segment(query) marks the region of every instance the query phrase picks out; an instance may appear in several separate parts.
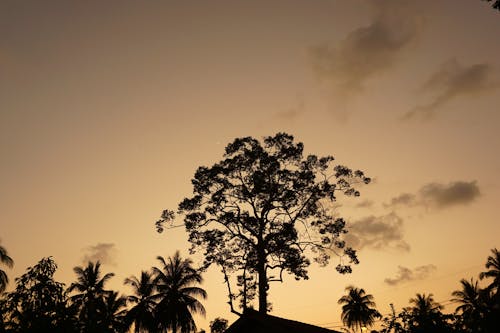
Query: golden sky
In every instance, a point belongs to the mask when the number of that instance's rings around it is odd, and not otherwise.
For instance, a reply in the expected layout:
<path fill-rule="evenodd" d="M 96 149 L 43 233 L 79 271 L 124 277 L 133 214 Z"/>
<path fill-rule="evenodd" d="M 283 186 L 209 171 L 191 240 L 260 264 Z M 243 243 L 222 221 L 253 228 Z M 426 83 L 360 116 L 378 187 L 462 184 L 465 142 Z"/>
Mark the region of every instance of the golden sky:
<path fill-rule="evenodd" d="M 186 257 L 189 244 L 182 228 L 157 234 L 153 225 L 163 208 L 175 208 L 180 200 L 191 193 L 190 180 L 198 166 L 212 164 L 222 157 L 224 146 L 234 138 L 249 135 L 260 138 L 284 130 L 303 142 L 308 153 L 335 155 L 337 162 L 361 169 L 375 180 L 356 201 L 339 198 L 340 210 L 352 226 L 351 241 L 358 245 L 361 264 L 348 276 L 337 275 L 333 265 L 326 268 L 310 267 L 310 280 L 297 282 L 290 276 L 283 285 L 271 284 L 270 297 L 276 315 L 330 327 L 340 324 L 340 306 L 336 303 L 347 285 L 354 284 L 374 295 L 380 312 L 389 313 L 391 301 L 400 310 L 416 292 L 434 293 L 436 300 L 446 303 L 461 278 L 477 277 L 492 247 L 499 247 L 500 228 L 497 213 L 500 194 L 500 119 L 498 103 L 500 76 L 500 13 L 481 0 L 375 1 L 295 0 L 267 1 L 4 1 L 0 3 L 0 239 L 15 261 L 15 268 L 7 271 L 12 280 L 44 256 L 53 256 L 59 265 L 58 279 L 70 284 L 74 277 L 72 268 L 91 258 L 104 261 L 103 270 L 117 273 L 109 286 L 126 291 L 122 279 L 154 265 L 156 255 L 170 256 L 179 248 Z M 208 329 L 207 322 L 218 316 L 235 319 L 229 312 L 221 273 L 213 268 L 205 276 L 207 318 L 198 320 L 199 327 Z"/>

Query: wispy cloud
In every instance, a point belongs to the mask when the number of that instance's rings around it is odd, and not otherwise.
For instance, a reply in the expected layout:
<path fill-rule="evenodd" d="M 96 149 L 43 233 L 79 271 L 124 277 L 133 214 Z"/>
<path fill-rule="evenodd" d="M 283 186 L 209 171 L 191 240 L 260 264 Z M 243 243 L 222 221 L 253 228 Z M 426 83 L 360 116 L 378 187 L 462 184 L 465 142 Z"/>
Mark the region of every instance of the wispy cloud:
<path fill-rule="evenodd" d="M 324 44 L 313 47 L 310 52 L 314 70 L 318 77 L 332 86 L 334 93 L 340 97 L 348 98 L 360 93 L 363 89 L 366 81 L 370 78 L 393 67 L 397 62 L 401 53 L 417 37 L 417 21 L 414 14 L 408 11 L 407 1 L 390 1 L 386 0 L 369 2 L 374 6 L 374 17 L 369 25 L 357 28 L 351 32 L 337 45 Z"/>
<path fill-rule="evenodd" d="M 416 195 L 409 193 L 403 193 L 391 199 L 390 203 L 385 205 L 387 207 L 397 206 L 402 205 L 409 206 L 413 206 L 417 204 L 417 200 Z"/>
<path fill-rule="evenodd" d="M 389 285 L 394 286 L 407 282 L 418 280 L 422 280 L 427 278 L 436 270 L 436 266 L 431 264 L 427 264 L 429 265 L 420 266 L 413 269 L 401 266 L 398 266 L 398 272 L 394 278 L 388 278 L 384 279 L 384 282 Z"/>
<path fill-rule="evenodd" d="M 359 250 L 366 248 L 379 249 L 391 248 L 404 251 L 409 251 L 411 246 L 404 240 L 403 225 L 403 219 L 393 212 L 389 214 L 381 216 L 368 216 L 354 222 L 349 225 L 349 232 L 346 236 L 346 242 L 351 246 Z"/>
<path fill-rule="evenodd" d="M 280 121 L 293 122 L 305 112 L 305 102 L 303 98 L 298 98 L 295 105 L 285 110 L 275 113 L 275 117 Z"/>
<path fill-rule="evenodd" d="M 414 206 L 423 206 L 427 208 L 433 208 L 438 209 L 447 208 L 453 206 L 469 204 L 477 199 L 480 195 L 480 190 L 476 181 L 472 181 L 468 182 L 464 181 L 457 181 L 446 184 L 430 183 L 425 185 L 415 194 L 407 193 L 403 193 L 391 199 L 390 203 L 384 205 L 387 207 L 393 208 L 399 206 L 405 206 L 409 207 Z"/>
<path fill-rule="evenodd" d="M 497 86 L 490 80 L 489 75 L 491 71 L 491 66 L 485 63 L 474 64 L 467 66 L 461 65 L 456 59 L 452 59 L 440 66 L 421 87 L 421 92 L 434 94 L 429 104 L 419 105 L 404 115 L 402 119 L 410 119 L 414 118 L 427 119 L 431 119 L 439 112 L 441 107 L 453 99 L 462 96 L 472 95 L 486 92 L 493 89 Z"/>
<path fill-rule="evenodd" d="M 363 200 L 355 205 L 356 208 L 370 208 L 374 206 L 374 202 L 371 200 Z"/>
<path fill-rule="evenodd" d="M 99 261 L 103 264 L 116 265 L 116 248 L 115 244 L 111 243 L 98 243 L 98 244 L 85 248 L 85 253 L 82 259 L 83 265 L 90 261 L 94 262 Z"/>

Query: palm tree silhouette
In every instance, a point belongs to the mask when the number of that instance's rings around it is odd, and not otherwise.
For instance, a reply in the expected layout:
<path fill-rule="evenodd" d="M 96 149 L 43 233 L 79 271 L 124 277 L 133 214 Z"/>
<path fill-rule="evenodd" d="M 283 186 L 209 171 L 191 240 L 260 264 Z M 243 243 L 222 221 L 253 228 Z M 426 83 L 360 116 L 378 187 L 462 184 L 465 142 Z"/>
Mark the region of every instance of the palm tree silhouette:
<path fill-rule="evenodd" d="M 100 304 L 99 326 L 107 333 L 115 333 L 124 332 L 125 328 L 124 319 L 127 312 L 125 308 L 126 304 L 126 298 L 121 296 L 115 291 L 111 291 L 103 298 Z"/>
<path fill-rule="evenodd" d="M 485 288 L 485 299 L 487 299 L 488 309 L 485 320 L 486 331 L 497 331 L 500 324 L 500 252 L 495 248 L 491 250 L 492 255 L 488 256 L 487 261 L 485 266 L 488 270 L 479 274 L 480 279 L 491 278 L 494 280 Z"/>
<path fill-rule="evenodd" d="M 98 316 L 100 302 L 102 304 L 104 297 L 111 292 L 104 290 L 104 284 L 115 274 L 111 273 L 108 273 L 101 277 L 100 267 L 101 265 L 98 260 L 95 264 L 89 260 L 87 267 L 85 268 L 78 266 L 73 269 L 77 276 L 77 282 L 72 283 L 68 289 L 70 293 L 75 290 L 79 293 L 70 297 L 73 304 L 78 308 L 80 319 L 84 327 L 86 332 L 97 332 L 99 319 Z"/>
<path fill-rule="evenodd" d="M 153 271 L 155 275 L 155 282 L 157 293 L 152 298 L 157 301 L 155 315 L 158 328 L 161 332 L 165 332 L 169 329 L 174 333 L 179 329 L 181 333 L 187 333 L 196 331 L 196 326 L 191 314 L 198 313 L 205 316 L 205 310 L 198 297 L 205 299 L 207 295 L 205 290 L 194 285 L 202 282 L 202 278 L 198 271 L 192 267 L 192 261 L 189 259 L 182 259 L 178 250 L 173 257 L 169 257 L 167 261 L 159 255 L 157 258 L 161 264 L 161 268 L 153 267 Z"/>
<path fill-rule="evenodd" d="M 412 316 L 413 324 L 416 328 L 415 332 L 428 332 L 435 331 L 438 326 L 439 328 L 443 321 L 441 310 L 444 307 L 434 300 L 432 292 L 429 295 L 417 293 L 415 298 L 412 298 L 408 301 L 414 305 L 408 309 Z"/>
<path fill-rule="evenodd" d="M 135 304 L 132 308 L 130 308 L 125 318 L 125 322 L 129 328 L 134 323 L 134 333 L 145 333 L 154 331 L 155 324 L 154 321 L 154 312 L 156 303 L 154 301 L 152 297 L 155 291 L 155 287 L 152 274 L 146 271 L 142 271 L 139 279 L 135 276 L 125 279 L 124 284 L 132 286 L 134 295 L 128 296 L 128 302 Z"/>
<path fill-rule="evenodd" d="M 8 254 L 6 249 L 4 247 L 0 246 L 0 263 L 2 263 L 10 268 L 12 268 L 14 263 L 12 259 Z M 9 280 L 7 275 L 6 272 L 0 269 L 0 293 L 4 292 L 8 284 Z"/>
<path fill-rule="evenodd" d="M 479 276 L 481 280 L 485 278 L 493 278 L 492 282 L 487 288 L 492 291 L 496 292 L 496 294 L 499 294 L 500 284 L 500 252 L 495 248 L 490 251 L 492 251 L 492 255 L 487 257 L 487 261 L 485 267 L 489 270 L 485 272 L 481 272 Z"/>
<path fill-rule="evenodd" d="M 471 278 L 470 281 L 463 279 L 460 281 L 462 289 L 453 292 L 451 301 L 459 302 L 461 304 L 454 310 L 458 313 L 461 313 L 462 324 L 471 332 L 477 331 L 480 326 L 481 320 L 487 307 L 487 303 L 485 292 L 478 287 L 478 282 Z"/>
<path fill-rule="evenodd" d="M 363 327 L 372 326 L 376 319 L 382 315 L 375 309 L 376 305 L 371 294 L 366 294 L 365 290 L 361 288 L 357 288 L 353 286 L 346 287 L 347 295 L 342 296 L 338 301 L 338 304 L 343 304 L 341 318 L 344 324 L 351 329 L 359 328 L 361 332 Z"/>

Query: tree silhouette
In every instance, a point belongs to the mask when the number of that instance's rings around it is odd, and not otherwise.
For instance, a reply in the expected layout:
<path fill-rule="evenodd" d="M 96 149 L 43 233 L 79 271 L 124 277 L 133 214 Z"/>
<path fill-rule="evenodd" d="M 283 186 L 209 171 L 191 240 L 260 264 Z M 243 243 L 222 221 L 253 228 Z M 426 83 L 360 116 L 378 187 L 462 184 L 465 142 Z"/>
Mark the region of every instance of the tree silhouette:
<path fill-rule="evenodd" d="M 348 327 L 355 330 L 358 327 L 361 331 L 363 327 L 372 326 L 377 318 L 381 317 L 380 313 L 375 308 L 376 305 L 371 294 L 366 294 L 365 290 L 361 288 L 357 288 L 353 286 L 346 287 L 347 295 L 342 296 L 338 301 L 338 304 L 343 304 L 341 318 L 344 324 Z"/>
<path fill-rule="evenodd" d="M 228 321 L 227 320 L 223 318 L 218 317 L 211 321 L 210 324 L 210 333 L 222 333 L 226 330 L 228 325 Z"/>
<path fill-rule="evenodd" d="M 14 263 L 12 259 L 8 254 L 6 249 L 2 246 L 0 246 L 0 262 L 10 268 L 12 268 Z M 8 277 L 6 273 L 6 272 L 1 269 L 0 270 L 0 294 L 5 291 L 7 285 L 8 285 L 9 281 Z"/>
<path fill-rule="evenodd" d="M 155 275 L 154 283 L 158 293 L 151 297 L 156 301 L 155 317 L 158 329 L 163 333 L 170 329 L 174 333 L 179 329 L 181 333 L 195 332 L 196 326 L 192 316 L 195 312 L 205 316 L 205 309 L 201 303 L 197 298 L 205 299 L 207 295 L 204 289 L 194 286 L 202 282 L 202 278 L 199 272 L 192 267 L 192 261 L 189 259 L 182 259 L 178 250 L 173 257 L 169 257 L 166 261 L 161 255 L 157 257 L 162 267 L 153 267 L 153 271 Z"/>
<path fill-rule="evenodd" d="M 462 289 L 453 292 L 452 295 L 453 296 L 452 301 L 460 302 L 455 311 L 461 315 L 460 319 L 461 325 L 465 332 L 482 332 L 481 323 L 487 309 L 487 303 L 485 299 L 484 292 L 478 285 L 478 281 L 474 281 L 471 277 L 470 281 L 463 279 L 460 281 Z"/>
<path fill-rule="evenodd" d="M 133 306 L 129 309 L 125 318 L 125 321 L 129 327 L 134 323 L 134 333 L 142 333 L 153 332 L 155 328 L 154 316 L 155 304 L 153 298 L 155 287 L 152 274 L 146 271 L 142 271 L 139 279 L 135 276 L 125 279 L 125 284 L 132 286 L 134 295 L 128 296 L 128 300 Z"/>
<path fill-rule="evenodd" d="M 327 265 L 331 256 L 339 256 L 341 260 L 336 269 L 341 273 L 351 273 L 351 264 L 358 264 L 355 250 L 346 246 L 340 235 L 346 232 L 345 221 L 332 211 L 332 205 L 338 192 L 357 197 L 360 193 L 352 187 L 353 182 L 369 183 L 370 179 L 361 172 L 339 165 L 332 167 L 333 156 L 318 157 L 314 155 L 303 156 L 303 144 L 294 142 L 294 137 L 283 132 L 273 136 L 267 137 L 261 142 L 251 137 L 237 138 L 225 148 L 224 159 L 210 167 L 199 167 L 192 180 L 194 196 L 183 200 L 179 205 L 179 213 L 184 214 L 184 222 L 193 251 L 202 250 L 205 258 L 204 269 L 215 263 L 221 267 L 228 289 L 231 310 L 235 312 L 232 301 L 239 296 L 244 309 L 258 290 L 259 312 L 266 313 L 268 308 L 267 295 L 270 281 L 283 281 L 283 272 L 291 274 L 297 279 L 308 279 L 307 270 L 310 263 L 305 250 L 312 250 L 316 261 L 322 265 Z M 174 219 L 174 212 L 166 209 L 156 224 L 159 232 Z M 237 284 L 240 288 L 239 294 L 232 293 L 230 275 L 237 273 Z"/>
<path fill-rule="evenodd" d="M 100 304 L 99 308 L 100 312 L 99 319 L 99 325 L 104 332 L 110 333 L 114 333 L 125 332 L 125 325 L 124 320 L 126 313 L 125 307 L 126 305 L 126 298 L 121 296 L 116 291 L 112 291 L 107 293 Z"/>
<path fill-rule="evenodd" d="M 415 298 L 411 298 L 410 303 L 414 305 L 408 309 L 410 316 L 410 323 L 409 324 L 412 332 L 418 333 L 429 332 L 444 332 L 450 329 L 446 322 L 446 317 L 441 313 L 442 305 L 435 301 L 431 292 L 429 295 L 417 293 Z"/>
<path fill-rule="evenodd" d="M 495 248 L 491 250 L 492 255 L 488 256 L 485 267 L 488 270 L 479 274 L 480 279 L 493 279 L 486 288 L 485 295 L 488 305 L 488 312 L 484 321 L 488 331 L 496 329 L 500 326 L 500 252 Z"/>
<path fill-rule="evenodd" d="M 16 279 L 16 289 L 8 295 L 6 309 L 8 313 L 8 326 L 12 332 L 28 332 L 32 333 L 43 332 L 69 332 L 74 331 L 74 319 L 67 310 L 67 298 L 64 289 L 64 284 L 54 280 L 53 276 L 57 268 L 57 266 L 53 259 L 51 257 L 42 259 L 34 266 L 28 268 L 26 273 Z"/>
<path fill-rule="evenodd" d="M 480 273 L 479 277 L 482 279 L 488 278 L 492 278 L 493 280 L 488 287 L 488 289 L 498 294 L 500 287 L 500 252 L 495 248 L 491 250 L 492 255 L 488 256 L 487 261 L 485 266 L 488 270 Z"/>
<path fill-rule="evenodd" d="M 68 289 L 68 292 L 78 291 L 79 292 L 70 298 L 79 311 L 79 315 L 80 321 L 83 326 L 85 332 L 96 332 L 102 329 L 99 324 L 99 307 L 104 301 L 104 297 L 111 292 L 104 289 L 105 283 L 115 274 L 111 273 L 108 273 L 101 277 L 101 273 L 100 269 L 101 265 L 99 261 L 95 263 L 89 261 L 87 266 L 85 268 L 78 266 L 73 269 L 77 276 L 77 282 L 72 283 Z"/>

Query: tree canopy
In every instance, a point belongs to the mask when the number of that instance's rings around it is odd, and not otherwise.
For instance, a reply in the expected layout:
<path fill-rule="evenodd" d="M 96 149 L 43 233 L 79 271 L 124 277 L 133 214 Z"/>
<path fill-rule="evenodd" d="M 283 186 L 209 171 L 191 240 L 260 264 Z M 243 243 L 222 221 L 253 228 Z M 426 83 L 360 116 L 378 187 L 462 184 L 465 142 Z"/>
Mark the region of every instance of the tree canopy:
<path fill-rule="evenodd" d="M 341 317 L 342 321 L 346 326 L 355 330 L 357 327 L 361 331 L 368 326 L 372 326 L 377 318 L 381 318 L 381 314 L 376 309 L 373 295 L 367 294 L 363 288 L 357 288 L 353 286 L 349 286 L 346 288 L 347 294 L 338 299 L 338 304 L 343 305 Z"/>
<path fill-rule="evenodd" d="M 345 220 L 334 211 L 332 203 L 336 202 L 339 193 L 351 196 L 359 196 L 359 192 L 352 186 L 356 183 L 368 184 L 370 180 L 362 171 L 354 170 L 342 165 L 333 165 L 334 158 L 330 156 L 319 157 L 315 155 L 304 156 L 302 143 L 294 141 L 293 135 L 279 133 L 274 136 L 265 137 L 262 142 L 252 137 L 237 138 L 227 146 L 222 160 L 210 167 L 202 166 L 198 168 L 192 180 L 194 196 L 183 199 L 178 206 L 178 213 L 184 216 L 184 223 L 192 246 L 191 252 L 202 251 L 204 255 L 204 269 L 215 263 L 220 267 L 227 283 L 231 310 L 235 312 L 232 301 L 239 298 L 241 308 L 246 308 L 257 294 L 259 298 L 259 311 L 266 313 L 268 307 L 267 294 L 270 281 L 283 281 L 283 272 L 289 273 L 298 280 L 308 278 L 307 268 L 310 264 L 308 249 L 315 261 L 326 266 L 332 256 L 338 256 L 340 260 L 336 268 L 339 273 L 351 273 L 351 265 L 359 263 L 355 250 L 347 246 L 341 236 L 347 232 Z M 173 223 L 174 211 L 165 210 L 156 225 L 159 232 Z M 235 274 L 238 291 L 234 291 L 230 278 Z"/>
<path fill-rule="evenodd" d="M 12 258 L 8 255 L 7 251 L 4 247 L 0 246 L 0 263 L 4 264 L 9 267 L 11 268 L 13 266 L 13 262 Z M 0 293 L 4 292 L 9 281 L 8 277 L 5 271 L 4 271 L 0 269 Z"/>

